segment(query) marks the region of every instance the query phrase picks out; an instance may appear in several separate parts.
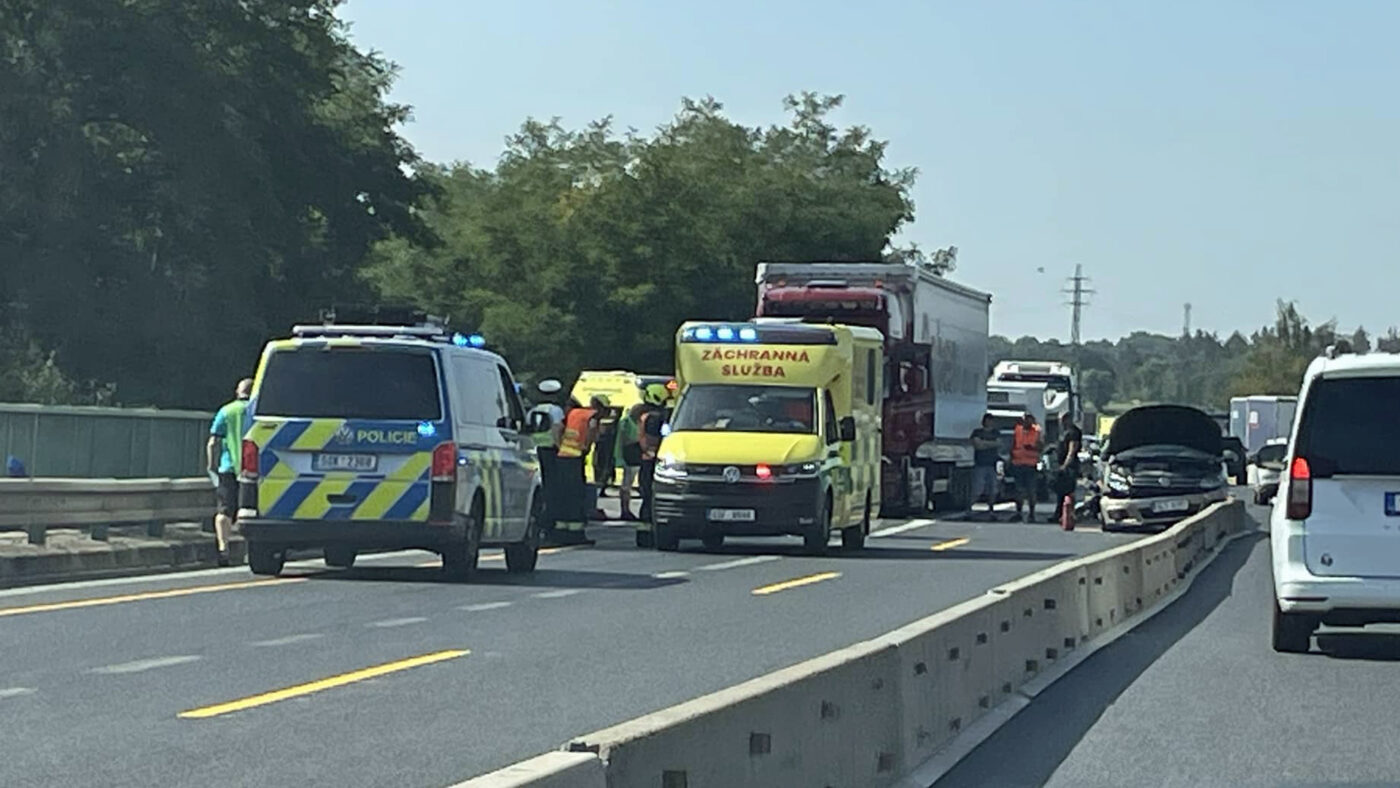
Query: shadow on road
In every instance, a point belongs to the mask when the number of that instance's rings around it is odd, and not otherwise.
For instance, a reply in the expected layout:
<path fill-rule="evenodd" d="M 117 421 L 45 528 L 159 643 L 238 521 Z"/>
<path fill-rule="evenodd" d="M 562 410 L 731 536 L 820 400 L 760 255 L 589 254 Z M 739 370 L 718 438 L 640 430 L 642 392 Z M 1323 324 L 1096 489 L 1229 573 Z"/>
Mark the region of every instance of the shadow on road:
<path fill-rule="evenodd" d="M 1335 659 L 1392 662 L 1400 661 L 1400 634 L 1387 632 L 1346 631 L 1320 633 L 1316 636 L 1317 648 L 1321 654 Z"/>
<path fill-rule="evenodd" d="M 966 786 L 1041 786 L 1048 781 L 1109 706 L 1170 647 L 1194 629 L 1230 595 L 1234 576 L 1245 565 L 1256 543 L 1267 536 L 1256 531 L 1233 542 L 1202 573 L 1183 596 L 1148 621 L 1096 653 L 1050 687 L 978 747 L 935 785 L 939 788 Z"/>
<path fill-rule="evenodd" d="M 507 586 L 553 588 L 588 589 L 648 590 L 688 582 L 682 578 L 655 578 L 648 575 L 612 572 L 541 569 L 527 575 L 508 574 L 504 569 L 482 567 L 472 580 L 463 583 L 447 577 L 439 567 L 389 566 L 385 567 L 358 567 L 348 570 L 314 570 L 297 576 L 313 578 L 321 581 L 384 582 L 456 584 L 466 586 Z"/>

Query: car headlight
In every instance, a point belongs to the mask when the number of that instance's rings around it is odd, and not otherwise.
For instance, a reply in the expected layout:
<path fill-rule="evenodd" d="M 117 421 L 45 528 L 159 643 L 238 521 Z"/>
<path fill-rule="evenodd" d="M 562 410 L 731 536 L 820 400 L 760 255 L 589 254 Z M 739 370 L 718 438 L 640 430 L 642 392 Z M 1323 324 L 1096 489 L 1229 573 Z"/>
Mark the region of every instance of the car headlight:
<path fill-rule="evenodd" d="M 675 479 L 686 477 L 686 471 L 684 463 L 671 456 L 659 457 L 654 474 L 658 477 Z"/>
<path fill-rule="evenodd" d="M 791 464 L 784 467 L 783 474 L 789 476 L 807 477 L 817 475 L 820 468 L 820 463 L 813 461 Z"/>
<path fill-rule="evenodd" d="M 1211 490 L 1225 486 L 1227 482 L 1226 475 L 1222 473 L 1211 477 L 1207 477 L 1202 479 L 1199 484 L 1202 489 Z"/>
<path fill-rule="evenodd" d="M 1122 470 L 1118 468 L 1110 467 L 1105 478 L 1105 485 L 1111 492 L 1126 493 L 1130 490 L 1130 480 L 1127 474 Z"/>

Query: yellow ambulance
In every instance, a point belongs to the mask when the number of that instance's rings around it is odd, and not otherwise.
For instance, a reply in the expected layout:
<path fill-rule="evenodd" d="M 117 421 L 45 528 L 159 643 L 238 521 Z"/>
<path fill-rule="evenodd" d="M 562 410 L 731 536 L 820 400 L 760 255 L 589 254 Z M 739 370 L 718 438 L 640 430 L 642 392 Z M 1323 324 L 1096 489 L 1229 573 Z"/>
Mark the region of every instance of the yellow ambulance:
<path fill-rule="evenodd" d="M 881 408 L 883 397 L 883 337 L 877 330 L 864 327 L 759 320 L 751 323 L 688 322 L 677 331 L 677 379 L 681 393 L 658 453 L 653 500 L 654 543 L 659 550 L 675 550 L 682 538 L 699 538 L 708 549 L 717 549 L 727 536 L 799 535 L 808 554 L 825 554 L 833 531 L 840 531 L 844 548 L 861 548 L 880 504 Z"/>
<path fill-rule="evenodd" d="M 580 373 L 571 391 L 571 397 L 586 407 L 593 397 L 601 395 L 607 398 L 610 411 L 604 422 L 614 423 L 634 407 L 642 402 L 645 388 L 649 383 L 660 382 L 675 390 L 674 377 L 654 375 L 643 375 L 628 371 L 585 370 Z M 595 452 L 591 449 L 585 461 L 586 478 L 597 483 L 594 473 Z M 620 485 L 622 478 L 622 467 L 615 467 L 610 485 Z"/>

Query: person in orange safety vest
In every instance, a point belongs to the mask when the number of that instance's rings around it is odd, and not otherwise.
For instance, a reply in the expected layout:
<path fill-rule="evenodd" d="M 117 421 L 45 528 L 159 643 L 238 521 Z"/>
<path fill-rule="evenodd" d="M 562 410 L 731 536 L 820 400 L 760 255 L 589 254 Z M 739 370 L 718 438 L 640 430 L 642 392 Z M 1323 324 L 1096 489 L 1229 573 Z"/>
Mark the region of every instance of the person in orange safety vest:
<path fill-rule="evenodd" d="M 1011 453 L 1011 468 L 1014 481 L 1017 514 L 1025 523 L 1034 521 L 1038 478 L 1038 465 L 1043 449 L 1043 436 L 1034 416 L 1026 412 L 1020 421 L 1015 425 Z M 1026 508 L 1023 513 L 1023 502 Z"/>

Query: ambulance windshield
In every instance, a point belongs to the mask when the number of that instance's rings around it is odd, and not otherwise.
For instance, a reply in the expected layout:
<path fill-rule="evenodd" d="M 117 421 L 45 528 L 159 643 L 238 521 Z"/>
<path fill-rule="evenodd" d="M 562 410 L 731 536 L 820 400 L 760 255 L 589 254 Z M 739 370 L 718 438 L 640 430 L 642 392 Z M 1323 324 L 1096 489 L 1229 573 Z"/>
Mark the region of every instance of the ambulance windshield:
<path fill-rule="evenodd" d="M 435 363 L 431 353 L 342 348 L 303 347 L 273 353 L 267 363 L 254 406 L 257 415 L 305 418 L 328 418 L 378 420 L 438 420 L 442 416 Z"/>
<path fill-rule="evenodd" d="M 816 434 L 815 390 L 811 388 L 758 385 L 697 384 L 689 386 L 681 400 L 671 421 L 671 431 L 718 431 Z"/>

